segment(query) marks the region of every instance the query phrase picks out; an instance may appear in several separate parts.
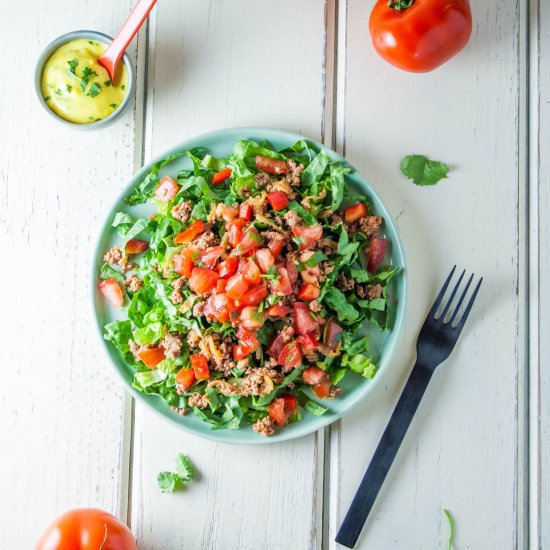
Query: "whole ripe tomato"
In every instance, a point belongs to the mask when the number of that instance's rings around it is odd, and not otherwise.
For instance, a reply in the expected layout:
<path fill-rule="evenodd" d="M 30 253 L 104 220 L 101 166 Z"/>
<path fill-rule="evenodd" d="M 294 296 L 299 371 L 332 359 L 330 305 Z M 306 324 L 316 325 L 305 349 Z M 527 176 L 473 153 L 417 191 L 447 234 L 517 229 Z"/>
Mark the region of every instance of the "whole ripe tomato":
<path fill-rule="evenodd" d="M 137 550 L 137 546 L 131 532 L 126 525 L 110 514 L 99 509 L 75 509 L 67 512 L 58 517 L 47 529 L 37 543 L 35 550 Z"/>
<path fill-rule="evenodd" d="M 455 55 L 468 43 L 472 30 L 472 18 L 469 0 L 389 0 L 378 0 L 370 16 L 369 29 L 374 46 L 379 55 L 391 64 L 406 71 L 420 73 L 434 70 Z"/>

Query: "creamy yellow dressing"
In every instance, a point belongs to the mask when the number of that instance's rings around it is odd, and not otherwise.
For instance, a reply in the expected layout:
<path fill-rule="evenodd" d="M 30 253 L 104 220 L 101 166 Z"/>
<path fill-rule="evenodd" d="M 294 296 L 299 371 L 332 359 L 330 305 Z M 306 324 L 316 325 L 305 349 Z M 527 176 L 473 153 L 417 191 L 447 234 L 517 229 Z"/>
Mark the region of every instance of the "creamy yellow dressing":
<path fill-rule="evenodd" d="M 42 76 L 42 91 L 49 108 L 63 119 L 74 123 L 87 124 L 99 121 L 111 115 L 122 103 L 127 92 L 128 82 L 127 70 L 122 61 L 118 65 L 115 80 L 111 81 L 108 71 L 96 60 L 107 48 L 107 44 L 91 39 L 78 39 L 65 44 L 55 51 L 45 64 Z"/>

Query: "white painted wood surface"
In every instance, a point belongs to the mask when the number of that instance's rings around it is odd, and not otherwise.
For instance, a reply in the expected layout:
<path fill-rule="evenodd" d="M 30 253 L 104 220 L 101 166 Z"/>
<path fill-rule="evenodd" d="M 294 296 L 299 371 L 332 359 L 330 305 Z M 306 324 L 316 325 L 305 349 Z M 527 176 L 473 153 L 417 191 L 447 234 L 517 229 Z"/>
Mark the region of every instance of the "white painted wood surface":
<path fill-rule="evenodd" d="M 374 55 L 366 29 L 372 3 L 359 0 L 211 0 L 161 1 L 132 51 L 141 81 L 135 106 L 116 124 L 100 132 L 74 132 L 54 123 L 38 106 L 32 86 L 32 65 L 43 47 L 58 34 L 82 27 L 114 34 L 134 2 L 14 3 L 0 24 L 5 44 L 1 64 L 11 77 L 0 88 L 0 252 L 8 259 L 0 273 L 4 312 L 0 317 L 0 365 L 5 378 L 0 400 L 0 432 L 6 448 L 0 460 L 0 541 L 9 550 L 30 549 L 42 529 L 59 512 L 77 506 L 100 506 L 128 520 L 142 550 L 289 548 L 335 549 L 334 537 L 412 364 L 416 333 L 439 285 L 453 262 L 486 276 L 485 283 L 467 329 L 452 358 L 436 374 L 360 541 L 360 548 L 443 549 L 447 531 L 441 508 L 449 508 L 456 519 L 456 548 L 525 549 L 549 547 L 550 445 L 549 305 L 550 265 L 546 253 L 550 246 L 548 171 L 550 143 L 550 7 L 534 0 L 479 1 L 473 5 L 475 25 L 472 41 L 461 55 L 433 74 L 412 76 L 393 69 Z M 129 400 L 107 363 L 90 320 L 88 273 L 96 233 L 110 203 L 138 166 L 180 140 L 212 129 L 244 125 L 271 126 L 297 131 L 339 147 L 376 187 L 398 220 L 408 255 L 411 298 L 406 331 L 393 364 L 370 400 L 329 430 L 291 443 L 256 448 L 220 445 L 184 434 Z M 450 162 L 454 168 L 449 180 L 429 189 L 416 188 L 399 174 L 399 158 L 415 151 Z M 189 454 L 201 474 L 185 493 L 161 495 L 155 485 L 156 472 L 170 467 L 178 451 Z M 275 81 L 263 66 L 281 66 L 285 79 Z M 526 345 L 528 312 L 530 321 L 529 380 Z M 15 42 L 24 27 L 29 37 L 21 44 Z M 527 52 L 527 25 L 530 6 L 530 48 Z"/>

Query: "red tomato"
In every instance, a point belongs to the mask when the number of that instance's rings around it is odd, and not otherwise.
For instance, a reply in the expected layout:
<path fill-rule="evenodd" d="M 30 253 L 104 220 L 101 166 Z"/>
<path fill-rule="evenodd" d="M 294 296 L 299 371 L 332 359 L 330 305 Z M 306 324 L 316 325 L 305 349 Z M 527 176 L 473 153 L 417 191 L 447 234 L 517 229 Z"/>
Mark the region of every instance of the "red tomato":
<path fill-rule="evenodd" d="M 469 0 L 416 0 L 412 2 L 405 0 L 378 0 L 370 15 L 369 28 L 374 46 L 379 55 L 391 64 L 406 71 L 419 73 L 433 70 L 447 61 L 456 54 L 467 44 L 472 32 L 472 18 Z"/>
<path fill-rule="evenodd" d="M 268 409 L 269 416 L 281 427 L 284 427 L 289 418 L 297 413 L 297 401 L 295 396 L 291 395 L 284 395 L 273 400 Z"/>
<path fill-rule="evenodd" d="M 230 277 L 227 281 L 226 290 L 227 296 L 233 300 L 237 300 L 241 298 L 245 293 L 248 289 L 249 285 L 247 281 L 244 278 L 242 274 L 238 273 Z"/>
<path fill-rule="evenodd" d="M 181 254 L 177 254 L 173 256 L 174 269 L 177 273 L 186 278 L 190 278 L 191 276 L 194 265 L 192 257 L 193 251 L 189 249 L 185 249 Z"/>
<path fill-rule="evenodd" d="M 216 271 L 205 268 L 195 267 L 192 271 L 191 277 L 189 281 L 189 286 L 192 291 L 198 294 L 204 294 L 212 290 L 216 287 L 219 275 Z"/>
<path fill-rule="evenodd" d="M 125 246 L 125 253 L 128 255 L 133 254 L 137 254 L 145 252 L 149 248 L 149 244 L 147 241 L 136 239 L 130 239 Z"/>
<path fill-rule="evenodd" d="M 343 331 L 342 327 L 338 325 L 335 321 L 331 319 L 328 323 L 325 330 L 325 342 L 330 349 L 336 349 L 340 345 Z"/>
<path fill-rule="evenodd" d="M 352 223 L 357 221 L 367 215 L 368 211 L 367 207 L 365 203 L 359 203 L 354 205 L 347 207 L 344 212 L 344 220 L 348 223 Z"/>
<path fill-rule="evenodd" d="M 305 283 L 300 289 L 298 293 L 298 299 L 305 300 L 309 301 L 317 299 L 320 295 L 320 288 L 316 285 Z"/>
<path fill-rule="evenodd" d="M 293 307 L 294 313 L 294 328 L 297 333 L 302 335 L 310 333 L 314 331 L 318 328 L 318 324 L 312 317 L 311 312 L 309 308 L 305 303 L 301 302 L 295 302 Z"/>
<path fill-rule="evenodd" d="M 229 235 L 228 240 L 229 243 L 232 248 L 236 248 L 242 240 L 242 226 L 245 224 L 238 224 L 234 222 L 227 224 L 227 226 Z M 239 221 L 244 222 L 244 220 L 234 220 Z"/>
<path fill-rule="evenodd" d="M 255 348 L 253 347 L 248 346 L 244 345 L 234 345 L 233 348 L 233 356 L 236 361 L 238 361 L 242 359 L 254 351 Z"/>
<path fill-rule="evenodd" d="M 327 379 L 312 387 L 313 391 L 319 398 L 325 398 L 329 396 L 330 394 L 331 385 L 330 380 Z"/>
<path fill-rule="evenodd" d="M 258 312 L 258 310 L 251 306 L 246 306 L 241 312 L 240 317 L 240 321 L 243 327 L 254 330 L 262 327 L 264 323 L 264 318 L 262 313 Z"/>
<path fill-rule="evenodd" d="M 267 354 L 277 359 L 288 340 L 281 331 L 280 331 L 271 342 L 267 349 Z"/>
<path fill-rule="evenodd" d="M 216 247 L 211 247 L 202 252 L 200 258 L 201 263 L 205 265 L 208 269 L 214 269 L 217 262 L 223 253 L 224 250 L 222 246 L 214 246 Z"/>
<path fill-rule="evenodd" d="M 291 284 L 293 284 L 297 281 L 298 277 L 298 272 L 296 264 L 293 256 L 289 256 L 287 259 L 286 264 L 286 268 Z"/>
<path fill-rule="evenodd" d="M 259 342 L 255 334 L 249 330 L 241 326 L 236 333 L 237 339 L 247 346 L 254 348 L 258 345 Z"/>
<path fill-rule="evenodd" d="M 174 198 L 177 194 L 180 187 L 176 184 L 172 178 L 165 176 L 159 180 L 158 184 L 156 188 L 155 193 L 158 199 L 164 202 L 168 202 Z"/>
<path fill-rule="evenodd" d="M 304 349 L 308 350 L 312 350 L 318 347 L 318 343 L 316 339 L 311 336 L 310 334 L 305 334 L 307 335 L 302 335 L 298 336 L 297 340 Z"/>
<path fill-rule="evenodd" d="M 216 293 L 225 293 L 227 282 L 227 280 L 225 279 L 219 278 L 216 285 Z"/>
<path fill-rule="evenodd" d="M 241 263 L 239 267 L 239 271 L 243 276 L 248 283 L 257 284 L 262 282 L 261 272 L 257 264 L 252 260 L 246 260 Z"/>
<path fill-rule="evenodd" d="M 327 373 L 318 367 L 309 367 L 302 372 L 302 378 L 305 384 L 312 386 L 322 383 L 328 379 Z"/>
<path fill-rule="evenodd" d="M 265 274 L 268 272 L 270 267 L 274 265 L 274 260 L 273 256 L 271 252 L 268 248 L 263 248 L 256 251 L 256 261 L 262 273 Z"/>
<path fill-rule="evenodd" d="M 243 233 L 242 238 L 239 244 L 238 253 L 245 254 L 250 251 L 254 251 L 260 248 L 263 239 L 259 233 L 254 227 L 250 227 Z"/>
<path fill-rule="evenodd" d="M 179 244 L 184 244 L 188 243 L 192 241 L 200 234 L 205 231 L 205 227 L 204 223 L 200 220 L 196 220 L 190 224 L 187 228 L 174 237 L 174 243 Z"/>
<path fill-rule="evenodd" d="M 267 297 L 269 293 L 267 289 L 263 284 L 258 284 L 260 285 L 256 285 L 246 292 L 238 301 L 238 306 L 253 306 L 258 305 Z"/>
<path fill-rule="evenodd" d="M 291 282 L 289 278 L 288 273 L 286 268 L 281 267 L 279 270 L 279 275 L 277 279 L 269 281 L 270 290 L 274 294 L 278 296 L 287 296 L 293 293 Z"/>
<path fill-rule="evenodd" d="M 221 278 L 227 278 L 236 273 L 239 265 L 239 259 L 235 257 L 230 257 L 220 263 L 217 268 L 219 274 Z"/>
<path fill-rule="evenodd" d="M 148 368 L 153 369 L 162 361 L 165 359 L 164 349 L 160 347 L 155 347 L 143 351 L 138 354 L 140 359 Z"/>
<path fill-rule="evenodd" d="M 278 175 L 285 174 L 289 173 L 289 167 L 286 161 L 273 159 L 266 157 L 257 155 L 255 160 L 255 164 L 257 169 L 269 173 Z"/>
<path fill-rule="evenodd" d="M 221 170 L 215 174 L 214 175 L 212 181 L 212 185 L 215 185 L 220 183 L 224 181 L 230 177 L 232 173 L 232 172 L 231 168 L 227 167 L 227 168 Z"/>
<path fill-rule="evenodd" d="M 99 289 L 102 294 L 110 301 L 113 306 L 118 308 L 122 307 L 124 299 L 122 290 L 118 283 L 114 279 L 110 278 L 102 281 L 99 284 Z"/>
<path fill-rule="evenodd" d="M 301 365 L 303 356 L 301 350 L 296 341 L 292 341 L 284 346 L 278 358 L 278 365 L 285 366 L 290 368 L 294 368 Z"/>
<path fill-rule="evenodd" d="M 387 244 L 386 240 L 373 237 L 371 240 L 367 253 L 368 262 L 367 263 L 367 270 L 372 273 L 376 273 L 383 261 L 386 253 Z"/>
<path fill-rule="evenodd" d="M 270 239 L 268 243 L 268 248 L 271 252 L 274 258 L 275 258 L 281 254 L 284 244 L 284 239 L 281 235 L 280 237 L 275 237 Z"/>
<path fill-rule="evenodd" d="M 218 294 L 214 294 L 210 296 L 204 309 L 204 315 L 208 318 L 215 318 L 218 322 L 223 323 L 229 320 L 228 302 L 228 298 L 226 294 L 222 293 Z"/>
<path fill-rule="evenodd" d="M 48 527 L 35 546 L 35 550 L 138 550 L 131 532 L 126 525 L 110 514 L 99 509 L 89 509 L 76 509 L 66 512 L 54 520 Z"/>
<path fill-rule="evenodd" d="M 239 213 L 239 217 L 242 219 L 247 220 L 251 220 L 252 216 L 252 213 L 253 209 L 251 204 L 247 203 L 242 203 L 240 206 Z"/>
<path fill-rule="evenodd" d="M 269 317 L 282 318 L 284 317 L 291 311 L 289 307 L 279 304 L 275 304 L 265 310 L 265 315 Z"/>
<path fill-rule="evenodd" d="M 323 232 L 321 224 L 316 224 L 311 226 L 302 226 L 300 225 L 292 227 L 292 232 L 295 237 L 303 240 L 300 244 L 300 250 L 307 250 L 311 249 L 322 236 Z"/>
<path fill-rule="evenodd" d="M 201 353 L 197 354 L 190 355 L 190 361 L 193 368 L 194 373 L 197 380 L 203 380 L 209 378 L 209 369 L 207 359 L 205 355 Z"/>
<path fill-rule="evenodd" d="M 267 200 L 271 206 L 275 211 L 281 210 L 287 208 L 289 201 L 287 196 L 284 192 L 280 191 L 274 191 L 267 194 Z"/>
<path fill-rule="evenodd" d="M 176 373 L 175 378 L 177 383 L 182 385 L 187 389 L 191 387 L 191 386 L 195 380 L 195 375 L 193 369 L 182 368 Z"/>
<path fill-rule="evenodd" d="M 304 283 L 314 284 L 318 284 L 320 275 L 320 268 L 318 265 L 310 266 L 306 263 L 314 254 L 314 252 L 309 250 L 301 253 L 300 257 L 300 261 L 303 270 L 299 272 Z"/>

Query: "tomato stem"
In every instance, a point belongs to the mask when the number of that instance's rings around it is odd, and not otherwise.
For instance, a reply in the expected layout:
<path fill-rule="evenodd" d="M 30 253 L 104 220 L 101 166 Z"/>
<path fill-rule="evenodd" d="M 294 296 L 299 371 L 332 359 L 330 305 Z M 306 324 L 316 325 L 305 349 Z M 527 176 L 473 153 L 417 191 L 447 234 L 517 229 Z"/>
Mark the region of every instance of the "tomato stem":
<path fill-rule="evenodd" d="M 388 7 L 397 11 L 403 11 L 409 8 L 410 8 L 414 1 L 415 0 L 388 0 Z"/>

